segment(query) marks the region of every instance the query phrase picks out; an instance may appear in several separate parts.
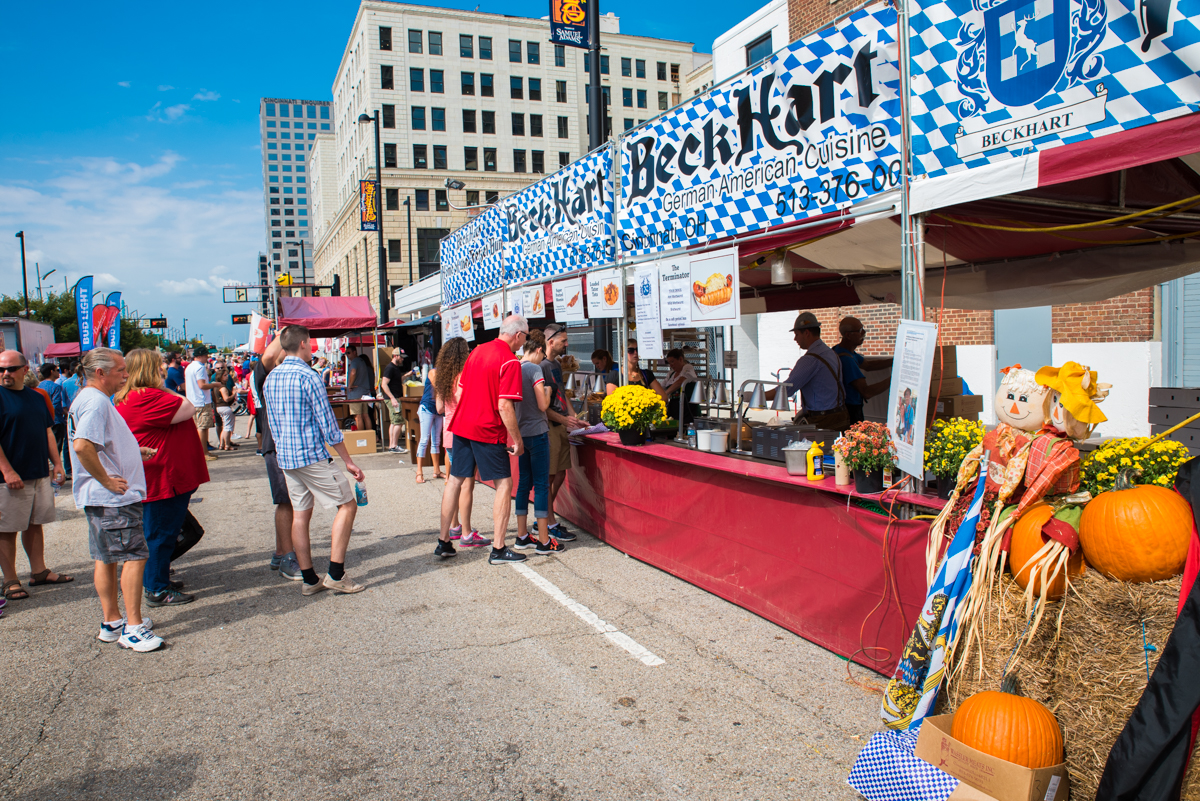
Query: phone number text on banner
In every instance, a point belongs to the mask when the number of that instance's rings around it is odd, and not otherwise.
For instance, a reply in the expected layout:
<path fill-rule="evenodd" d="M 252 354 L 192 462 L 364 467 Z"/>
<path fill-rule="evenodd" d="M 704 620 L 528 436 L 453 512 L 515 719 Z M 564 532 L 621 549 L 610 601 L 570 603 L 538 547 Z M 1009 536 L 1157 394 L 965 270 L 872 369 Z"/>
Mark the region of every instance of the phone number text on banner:
<path fill-rule="evenodd" d="M 836 211 L 898 187 L 900 176 L 899 78 L 895 43 L 896 11 L 875 3 L 787 47 L 750 72 L 625 135 L 622 141 L 620 248 L 623 255 L 640 255 L 703 243 Z"/>
<path fill-rule="evenodd" d="M 506 238 L 506 224 L 504 214 L 497 208 L 491 208 L 443 239 L 440 244 L 440 265 L 442 280 L 442 304 L 443 308 L 498 290 L 504 283 L 504 246 Z"/>
<path fill-rule="evenodd" d="M 544 279 L 587 267 L 604 265 L 615 261 L 612 240 L 613 196 L 612 191 L 612 151 L 606 148 L 577 161 L 556 174 L 546 178 L 505 200 L 501 207 L 505 215 L 508 235 L 506 262 L 509 283 L 517 284 Z"/>
<path fill-rule="evenodd" d="M 916 0 L 912 19 L 914 173 L 932 176 L 979 166 L 1065 144 L 1090 139 L 1195 112 L 1200 99 L 1200 30 L 1195 21 L 1200 12 L 1199 0 Z"/>

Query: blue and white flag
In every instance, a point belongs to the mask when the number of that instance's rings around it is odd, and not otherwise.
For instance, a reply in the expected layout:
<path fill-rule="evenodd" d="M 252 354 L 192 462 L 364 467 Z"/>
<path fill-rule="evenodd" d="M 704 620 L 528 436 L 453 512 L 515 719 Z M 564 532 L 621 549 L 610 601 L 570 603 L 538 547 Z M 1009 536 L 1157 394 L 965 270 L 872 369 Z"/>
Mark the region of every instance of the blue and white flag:
<path fill-rule="evenodd" d="M 972 585 L 972 554 L 976 541 L 976 530 L 980 519 L 988 465 L 985 457 L 980 464 L 980 471 L 973 500 L 968 512 L 947 549 L 934 580 L 930 586 L 922 612 L 883 698 L 881 713 L 886 725 L 893 729 L 912 729 L 918 727 L 934 705 L 945 671 L 945 659 L 948 648 L 955 642 L 958 629 L 958 613 Z"/>

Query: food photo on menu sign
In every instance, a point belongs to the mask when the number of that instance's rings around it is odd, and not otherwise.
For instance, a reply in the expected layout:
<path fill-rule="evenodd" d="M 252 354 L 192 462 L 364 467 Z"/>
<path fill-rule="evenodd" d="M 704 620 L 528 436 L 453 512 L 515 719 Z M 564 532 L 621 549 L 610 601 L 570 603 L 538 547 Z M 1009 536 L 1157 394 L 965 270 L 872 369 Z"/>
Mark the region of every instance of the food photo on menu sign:
<path fill-rule="evenodd" d="M 620 269 L 591 272 L 587 277 L 588 287 L 588 312 L 591 317 L 622 317 L 624 289 L 621 285 L 622 281 Z"/>
<path fill-rule="evenodd" d="M 557 322 L 580 321 L 585 320 L 584 281 L 580 276 L 553 282 L 552 288 L 555 311 L 555 318 Z"/>
<path fill-rule="evenodd" d="M 503 304 L 503 293 L 496 293 L 486 296 L 482 300 L 483 324 L 484 330 L 493 330 L 499 328 L 502 322 L 501 307 Z"/>
<path fill-rule="evenodd" d="M 693 256 L 690 265 L 692 306 L 691 311 L 693 324 L 699 326 L 733 325 L 740 323 L 739 275 L 736 248 Z"/>

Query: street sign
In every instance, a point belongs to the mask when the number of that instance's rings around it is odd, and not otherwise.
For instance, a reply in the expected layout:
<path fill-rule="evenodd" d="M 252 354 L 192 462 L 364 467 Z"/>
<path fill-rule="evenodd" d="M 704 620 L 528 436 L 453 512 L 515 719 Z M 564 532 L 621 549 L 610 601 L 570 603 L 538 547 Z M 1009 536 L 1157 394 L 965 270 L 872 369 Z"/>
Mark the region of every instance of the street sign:
<path fill-rule="evenodd" d="M 250 314 L 231 314 L 232 324 L 236 325 L 249 324 L 250 322 Z"/>
<path fill-rule="evenodd" d="M 164 329 L 168 327 L 167 318 L 163 318 L 150 318 L 150 328 L 155 329 Z"/>
<path fill-rule="evenodd" d="M 148 330 L 152 327 L 151 324 L 151 320 L 148 318 L 141 318 L 136 321 L 137 327 L 141 330 Z"/>

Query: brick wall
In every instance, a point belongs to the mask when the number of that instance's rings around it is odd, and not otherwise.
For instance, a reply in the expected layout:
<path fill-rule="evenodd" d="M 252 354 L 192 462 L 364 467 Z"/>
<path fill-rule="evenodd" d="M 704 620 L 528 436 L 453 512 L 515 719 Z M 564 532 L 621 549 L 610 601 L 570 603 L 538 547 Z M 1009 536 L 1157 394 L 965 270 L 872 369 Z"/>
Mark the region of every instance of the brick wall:
<path fill-rule="evenodd" d="M 855 8 L 858 4 L 845 0 L 795 0 L 789 0 L 789 19 L 790 41 L 795 41 L 825 26 L 837 17 Z"/>
<path fill-rule="evenodd" d="M 1080 342 L 1138 342 L 1152 340 L 1154 333 L 1154 288 L 1149 288 L 1103 301 L 1085 304 L 1070 304 L 1052 307 L 1052 342 L 1057 343 Z"/>

